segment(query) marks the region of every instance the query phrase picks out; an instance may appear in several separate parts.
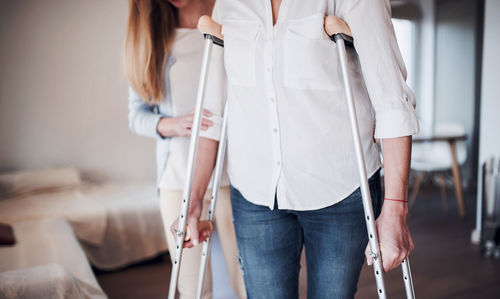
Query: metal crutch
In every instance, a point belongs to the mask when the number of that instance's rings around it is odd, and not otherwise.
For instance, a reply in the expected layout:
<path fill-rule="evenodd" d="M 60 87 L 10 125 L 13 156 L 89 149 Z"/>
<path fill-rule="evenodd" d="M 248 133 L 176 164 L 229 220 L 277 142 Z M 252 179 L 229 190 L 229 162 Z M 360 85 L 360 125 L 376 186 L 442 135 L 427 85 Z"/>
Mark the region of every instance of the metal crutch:
<path fill-rule="evenodd" d="M 386 292 L 384 283 L 382 263 L 380 254 L 380 250 L 376 228 L 371 196 L 370 193 L 366 171 L 365 162 L 360 137 L 350 78 L 348 73 L 346 51 L 345 44 L 353 45 L 353 39 L 352 34 L 347 24 L 335 16 L 327 16 L 325 19 L 325 30 L 328 35 L 337 45 L 338 52 L 341 66 L 345 91 L 355 150 L 360 180 L 363 205 L 371 253 L 373 259 L 374 271 L 379 298 L 386 298 Z M 407 298 L 415 298 L 412 277 L 408 257 L 401 263 L 404 284 Z"/>
<path fill-rule="evenodd" d="M 213 226 L 215 218 L 215 212 L 218 195 L 222 178 L 225 154 L 226 153 L 227 135 L 228 109 L 228 103 L 226 102 L 224 110 L 222 126 L 217 152 L 216 162 L 214 172 L 214 178 L 207 221 Z M 201 299 L 203 291 L 206 276 L 207 266 L 210 255 L 212 237 L 208 237 L 203 243 L 197 287 L 196 299 Z M 221 33 L 221 25 L 217 23 L 210 18 L 205 18 L 205 22 L 211 22 L 210 30 L 205 30 L 205 34 L 209 33 L 217 38 L 217 45 L 224 47 L 223 37 Z"/>
<path fill-rule="evenodd" d="M 196 104 L 188 157 L 187 168 L 187 176 L 183 192 L 182 199 L 181 209 L 179 217 L 178 230 L 176 233 L 176 250 L 171 275 L 168 299 L 174 299 L 176 294 L 179 270 L 181 265 L 182 253 L 187 229 L 186 224 L 190 201 L 192 184 L 198 144 L 201 122 L 201 118 L 205 93 L 210 63 L 209 63 L 213 45 L 223 46 L 220 26 L 207 16 L 202 16 L 198 23 L 198 29 L 204 34 L 205 42 L 200 78 L 198 88 Z M 213 188 L 211 203 L 211 212 L 209 212 L 209 221 L 213 221 L 213 209 L 215 206 L 215 202 L 220 184 L 222 169 L 222 163 L 218 163 L 223 160 L 224 152 L 220 152 L 221 147 L 225 148 L 225 138 L 221 138 L 219 145 L 219 151 L 215 168 L 216 177 Z M 204 242 L 203 250 L 205 267 L 208 254 L 208 248 L 209 242 Z M 225 116 L 224 120 L 223 131 L 227 122 Z M 205 272 L 203 270 L 203 278 Z"/>

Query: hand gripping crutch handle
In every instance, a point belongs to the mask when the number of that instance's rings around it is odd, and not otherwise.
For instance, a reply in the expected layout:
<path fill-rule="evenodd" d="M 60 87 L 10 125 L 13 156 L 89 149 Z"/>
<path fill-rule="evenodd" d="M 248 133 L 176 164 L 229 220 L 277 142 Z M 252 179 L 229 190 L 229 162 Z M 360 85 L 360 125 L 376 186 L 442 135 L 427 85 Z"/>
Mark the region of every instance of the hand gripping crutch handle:
<path fill-rule="evenodd" d="M 324 25 L 326 33 L 336 43 L 341 66 L 346 97 L 353 138 L 360 181 L 365 218 L 368 234 L 371 253 L 373 260 L 375 279 L 376 279 L 377 291 L 379 298 L 386 298 L 386 293 L 383 275 L 383 270 L 377 231 L 375 224 L 375 220 L 365 163 L 362 147 L 352 89 L 347 64 L 346 44 L 353 46 L 353 35 L 348 25 L 340 19 L 334 16 L 326 16 Z M 402 264 L 403 277 L 407 298 L 415 298 L 410 268 L 408 259 L 405 259 Z"/>
<path fill-rule="evenodd" d="M 199 221 L 198 226 L 198 232 L 207 231 L 212 234 L 214 227 L 212 222 L 208 220 L 203 220 L 205 221 Z M 184 241 L 186 242 L 191 240 L 191 233 L 192 235 L 191 228 L 188 226 L 186 226 L 186 229 Z"/>
<path fill-rule="evenodd" d="M 174 299 L 176 295 L 178 278 L 182 257 L 182 253 L 187 230 L 186 225 L 189 208 L 194 171 L 200 131 L 201 123 L 201 118 L 209 68 L 209 63 L 213 44 L 222 46 L 222 38 L 220 25 L 216 23 L 208 16 L 203 16 L 199 19 L 198 28 L 204 35 L 205 39 L 205 43 L 197 94 L 196 103 L 188 156 L 187 169 L 187 175 L 183 191 L 180 215 L 179 214 L 178 231 L 176 237 L 176 251 L 172 268 L 168 299 Z"/>

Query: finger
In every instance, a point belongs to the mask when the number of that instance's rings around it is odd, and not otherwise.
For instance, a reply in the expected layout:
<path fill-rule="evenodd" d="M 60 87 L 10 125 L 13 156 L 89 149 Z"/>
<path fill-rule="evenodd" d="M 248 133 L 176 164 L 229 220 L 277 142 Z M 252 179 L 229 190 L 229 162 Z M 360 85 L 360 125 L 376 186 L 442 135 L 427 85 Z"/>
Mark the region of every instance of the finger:
<path fill-rule="evenodd" d="M 184 237 L 184 242 L 183 247 L 186 248 L 192 248 L 194 246 L 191 239 L 191 230 L 188 225 L 186 225 L 186 229 Z"/>
<path fill-rule="evenodd" d="M 391 268 L 392 263 L 390 263 L 388 258 L 386 258 L 382 260 L 382 267 L 384 272 L 388 272 L 392 269 Z"/>
<path fill-rule="evenodd" d="M 214 114 L 210 111 L 206 109 L 203 110 L 203 115 L 207 117 L 209 117 L 213 115 Z"/>
<path fill-rule="evenodd" d="M 197 246 L 199 244 L 200 234 L 198 227 L 198 219 L 195 217 L 189 217 L 188 220 L 188 224 L 189 228 L 191 231 L 190 241 L 193 246 Z"/>
<path fill-rule="evenodd" d="M 212 127 L 214 124 L 213 122 L 207 119 L 202 119 L 202 121 L 200 125 L 200 129 L 204 129 L 205 131 L 208 127 Z M 184 123 L 184 126 L 187 128 L 192 129 L 193 125 L 193 123 L 188 121 Z"/>
<path fill-rule="evenodd" d="M 371 254 L 370 255 L 371 251 L 370 246 L 368 243 L 365 250 L 365 255 L 368 267 L 369 265 L 370 267 L 373 263 L 373 260 Z"/>
<path fill-rule="evenodd" d="M 381 260 L 382 266 L 382 268 L 384 272 L 389 272 L 393 267 L 394 263 L 397 258 L 397 254 L 396 251 L 385 248 L 383 244 L 379 243 L 379 255 Z"/>
<path fill-rule="evenodd" d="M 210 236 L 210 232 L 207 230 L 203 230 L 201 233 L 201 234 L 199 242 L 201 243 L 207 240 Z"/>
<path fill-rule="evenodd" d="M 400 260 L 398 265 L 400 264 L 409 256 L 410 252 L 409 250 L 404 250 L 400 258 Z"/>
<path fill-rule="evenodd" d="M 202 125 L 209 126 L 209 127 L 214 125 L 214 123 L 212 121 L 205 118 L 203 118 L 202 121 Z"/>
<path fill-rule="evenodd" d="M 391 267 L 394 262 L 394 253 L 389 251 L 390 250 L 386 250 L 382 244 L 380 244 L 380 255 L 384 257 L 381 259 L 382 263 L 382 268 L 384 272 L 387 272 L 391 270 Z"/>
<path fill-rule="evenodd" d="M 388 272 L 394 269 L 400 265 L 403 259 L 402 259 L 398 253 L 394 252 L 390 252 L 390 253 L 386 250 L 384 253 L 383 251 L 384 257 L 382 260 L 382 264 L 384 272 Z"/>
<path fill-rule="evenodd" d="M 409 250 L 408 255 L 412 253 L 415 248 L 415 245 L 413 240 L 410 236 L 410 246 Z"/>
<path fill-rule="evenodd" d="M 190 136 L 191 134 L 191 132 L 192 128 L 188 127 L 186 127 L 185 130 L 185 136 Z M 200 130 L 202 131 L 206 131 L 210 128 L 207 126 L 200 126 Z"/>

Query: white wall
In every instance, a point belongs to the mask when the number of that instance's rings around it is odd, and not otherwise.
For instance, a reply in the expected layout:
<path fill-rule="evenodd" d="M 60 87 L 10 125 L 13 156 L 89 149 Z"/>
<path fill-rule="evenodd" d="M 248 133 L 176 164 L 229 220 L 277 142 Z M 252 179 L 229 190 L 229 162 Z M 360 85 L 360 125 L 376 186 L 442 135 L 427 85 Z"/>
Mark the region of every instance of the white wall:
<path fill-rule="evenodd" d="M 489 158 L 493 156 L 500 157 L 500 95 L 498 91 L 499 87 L 500 77 L 499 73 L 500 67 L 500 0 L 486 0 L 485 5 L 484 36 L 483 52 L 482 75 L 481 97 L 480 120 L 479 145 L 478 182 L 476 228 L 472 235 L 472 241 L 478 243 L 480 239 L 481 225 L 482 197 L 482 164 Z"/>
<path fill-rule="evenodd" d="M 477 124 L 476 113 L 477 91 L 480 87 L 475 79 L 480 75 L 476 73 L 478 61 L 475 57 L 479 56 L 477 43 L 478 37 L 478 9 L 481 8 L 477 1 L 463 0 L 448 0 L 446 1 L 436 1 L 436 9 L 435 78 L 435 95 L 434 118 L 435 124 L 452 122 L 462 124 L 468 137 L 466 142 L 468 151 L 467 160 L 462 167 L 462 174 L 464 185 L 469 186 L 476 173 L 477 153 L 477 131 L 475 131 Z"/>
<path fill-rule="evenodd" d="M 0 0 L 0 171 L 74 165 L 81 168 L 90 176 L 120 180 L 154 178 L 154 141 L 133 135 L 128 129 L 127 116 L 127 89 L 121 66 L 121 49 L 129 1 L 119 0 L 30 0 Z"/>
<path fill-rule="evenodd" d="M 500 156 L 500 96 L 499 89 L 500 77 L 499 73 L 500 67 L 500 0 L 486 0 L 485 14 L 483 56 L 481 108 L 480 133 L 479 158 L 480 165 L 488 158 L 493 155 Z"/>
<path fill-rule="evenodd" d="M 416 78 L 416 84 L 415 93 L 417 97 L 417 106 L 416 111 L 420 121 L 421 130 L 423 134 L 432 134 L 434 123 L 434 92 L 435 80 L 434 81 L 435 66 L 435 0 L 410 0 L 419 5 L 421 12 L 421 18 L 417 23 L 417 36 L 416 51 L 417 55 L 415 65 L 417 67 Z"/>

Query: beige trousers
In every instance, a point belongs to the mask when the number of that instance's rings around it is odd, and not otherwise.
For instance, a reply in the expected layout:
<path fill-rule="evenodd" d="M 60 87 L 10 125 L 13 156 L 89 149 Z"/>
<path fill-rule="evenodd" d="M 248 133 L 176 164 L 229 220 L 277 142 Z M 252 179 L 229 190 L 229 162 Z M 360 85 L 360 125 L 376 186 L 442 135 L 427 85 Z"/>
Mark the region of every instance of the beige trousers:
<path fill-rule="evenodd" d="M 230 277 L 231 283 L 236 295 L 242 299 L 246 299 L 246 293 L 241 270 L 237 260 L 238 255 L 236 241 L 235 232 L 232 220 L 232 214 L 229 187 L 222 187 L 219 192 L 217 203 L 217 208 L 215 214 L 215 227 L 221 243 Z M 202 244 L 195 247 L 184 249 L 179 273 L 178 288 L 178 294 L 180 299 L 195 299 L 202 247 Z M 175 256 L 176 241 L 174 236 L 170 231 L 171 224 L 179 217 L 182 195 L 182 191 L 164 189 L 160 189 L 160 200 L 161 212 L 166 233 L 168 246 L 171 257 Z M 209 260 L 206 278 L 204 286 L 203 298 L 206 299 L 212 298 L 212 287 L 211 266 Z M 207 190 L 203 202 L 202 220 L 207 218 L 210 199 L 210 194 L 211 190 Z"/>

